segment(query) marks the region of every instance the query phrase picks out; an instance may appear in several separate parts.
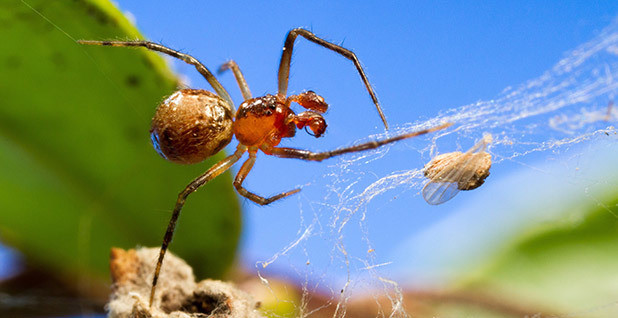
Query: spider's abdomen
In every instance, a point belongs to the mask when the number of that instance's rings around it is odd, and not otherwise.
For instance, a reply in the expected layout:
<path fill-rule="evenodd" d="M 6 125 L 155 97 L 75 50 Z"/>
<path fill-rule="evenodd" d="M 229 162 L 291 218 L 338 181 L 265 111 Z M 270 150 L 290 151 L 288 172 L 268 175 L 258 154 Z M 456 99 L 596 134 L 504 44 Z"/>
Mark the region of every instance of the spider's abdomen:
<path fill-rule="evenodd" d="M 259 146 L 265 143 L 276 145 L 282 137 L 288 137 L 291 129 L 292 135 L 295 130 L 294 124 L 287 120 L 288 116 L 293 113 L 285 103 L 285 99 L 279 97 L 275 95 L 265 95 L 265 96 L 244 101 L 239 107 L 233 127 L 234 134 L 240 143 L 247 146 Z"/>
<path fill-rule="evenodd" d="M 152 143 L 155 149 L 163 158 L 177 163 L 186 164 L 198 163 L 217 153 L 231 141 L 233 135 L 232 128 L 233 118 L 224 100 L 209 91 L 194 89 L 183 89 L 174 93 L 159 105 L 153 118 L 150 132 Z"/>

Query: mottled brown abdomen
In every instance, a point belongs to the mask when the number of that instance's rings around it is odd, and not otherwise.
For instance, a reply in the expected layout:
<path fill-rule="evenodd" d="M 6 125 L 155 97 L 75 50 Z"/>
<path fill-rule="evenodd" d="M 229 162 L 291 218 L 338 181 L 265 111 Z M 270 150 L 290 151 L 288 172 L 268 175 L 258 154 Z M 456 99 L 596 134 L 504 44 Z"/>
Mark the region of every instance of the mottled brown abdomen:
<path fill-rule="evenodd" d="M 153 146 L 162 157 L 173 162 L 184 164 L 198 163 L 217 153 L 231 141 L 233 135 L 232 130 L 233 119 L 228 107 L 223 99 L 208 91 L 195 89 L 183 89 L 174 93 L 159 105 L 153 118 L 150 132 Z"/>

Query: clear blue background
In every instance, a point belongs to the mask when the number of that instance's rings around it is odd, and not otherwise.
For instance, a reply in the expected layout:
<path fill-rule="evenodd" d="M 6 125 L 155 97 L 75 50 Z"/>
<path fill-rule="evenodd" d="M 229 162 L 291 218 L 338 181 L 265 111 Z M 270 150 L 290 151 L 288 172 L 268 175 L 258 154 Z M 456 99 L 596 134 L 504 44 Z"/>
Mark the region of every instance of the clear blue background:
<path fill-rule="evenodd" d="M 394 2 L 273 1 L 264 3 L 251 1 L 170 1 L 144 2 L 120 0 L 119 7 L 135 16 L 138 27 L 149 39 L 191 54 L 213 70 L 228 59 L 234 59 L 240 66 L 255 96 L 277 92 L 276 74 L 285 33 L 295 27 L 306 27 L 319 36 L 353 50 L 361 61 L 377 93 L 389 122 L 394 127 L 436 116 L 442 110 L 494 98 L 506 87 L 515 86 L 538 76 L 553 66 L 566 52 L 591 39 L 618 15 L 618 1 L 545 2 L 509 1 L 488 3 L 416 1 Z M 296 239 L 312 214 L 316 203 L 326 196 L 328 184 L 321 177 L 332 172 L 339 158 L 323 163 L 312 163 L 268 157 L 262 154 L 246 182 L 246 188 L 266 196 L 299 186 L 307 185 L 299 195 L 265 207 L 260 207 L 242 198 L 245 220 L 242 248 L 242 261 L 250 266 L 267 259 Z M 317 140 L 300 131 L 296 138 L 287 141 L 282 145 L 317 150 L 332 149 L 383 131 L 380 120 L 352 64 L 344 58 L 299 38 L 294 53 L 289 91 L 294 94 L 310 88 L 323 96 L 332 105 L 326 116 L 329 126 L 325 137 Z M 376 249 L 378 260 L 388 261 L 401 242 L 446 217 L 465 199 L 461 194 L 452 201 L 439 207 L 429 207 L 417 193 L 418 188 L 396 199 L 389 197 L 383 203 L 371 205 L 366 235 Z M 422 156 L 416 151 L 426 146 L 427 139 L 405 141 L 392 149 L 387 161 L 369 172 L 381 177 L 393 171 L 417 168 L 429 159 L 428 154 Z M 192 68 L 181 63 L 173 63 L 176 70 L 189 78 L 192 87 L 208 88 L 207 84 Z M 231 73 L 218 76 L 237 104 L 242 100 Z M 326 250 L 321 256 L 313 252 L 309 258 L 319 263 L 321 258 L 329 259 L 333 254 Z M 350 250 L 366 248 L 365 242 L 345 241 Z M 498 182 L 503 166 L 492 169 L 491 182 Z M 182 233 L 182 218 L 177 235 L 194 235 L 198 240 L 200 233 Z M 282 263 L 275 270 L 291 271 Z M 343 271 L 335 270 L 330 275 L 339 275 Z M 482 196 L 481 187 L 475 195 Z"/>

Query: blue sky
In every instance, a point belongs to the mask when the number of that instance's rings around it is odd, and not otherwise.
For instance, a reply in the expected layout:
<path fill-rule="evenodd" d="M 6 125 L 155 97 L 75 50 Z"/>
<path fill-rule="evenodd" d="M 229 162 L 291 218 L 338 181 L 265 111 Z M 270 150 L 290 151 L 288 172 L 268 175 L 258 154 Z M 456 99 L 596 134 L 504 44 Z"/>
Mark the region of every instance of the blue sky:
<path fill-rule="evenodd" d="M 511 1 L 472 4 L 459 2 L 336 2 L 328 1 L 224 2 L 181 1 L 144 3 L 123 0 L 117 1 L 120 8 L 134 16 L 138 27 L 149 39 L 192 54 L 213 70 L 229 59 L 234 59 L 240 66 L 254 95 L 277 92 L 276 74 L 284 36 L 293 27 L 306 27 L 317 35 L 355 51 L 378 95 L 389 123 L 394 127 L 434 117 L 442 111 L 481 100 L 492 100 L 507 87 L 518 85 L 539 76 L 562 58 L 566 52 L 593 38 L 618 15 L 618 1 L 609 1 L 556 3 Z M 314 224 L 323 233 L 328 232 L 328 209 L 322 209 L 319 202 L 333 197 L 332 178 L 326 177 L 339 171 L 341 161 L 335 159 L 322 163 L 310 163 L 260 156 L 246 183 L 247 188 L 265 196 L 304 185 L 302 193 L 264 208 L 243 199 L 245 226 L 242 247 L 242 261 L 250 266 L 259 261 L 265 261 L 297 239 L 309 224 Z M 325 117 L 329 125 L 326 136 L 317 140 L 300 132 L 296 138 L 286 141 L 284 145 L 315 150 L 329 150 L 384 131 L 380 120 L 352 64 L 343 58 L 300 39 L 293 58 L 289 91 L 294 94 L 310 88 L 322 95 L 332 105 Z M 353 255 L 362 255 L 367 246 L 366 237 L 376 249 L 377 263 L 391 261 L 403 242 L 437 224 L 472 200 L 492 200 L 483 192 L 484 186 L 470 193 L 460 194 L 449 203 L 438 207 L 429 207 L 418 194 L 419 188 L 391 193 L 367 207 L 367 220 L 361 227 L 351 226 L 345 229 L 345 243 Z M 419 138 L 391 148 L 379 164 L 368 165 L 365 173 L 371 177 L 361 179 L 350 191 L 362 190 L 363 183 L 382 177 L 393 171 L 417 168 L 429 159 L 428 154 L 418 155 L 429 139 Z M 305 258 L 319 264 L 332 262 L 333 252 L 319 254 L 320 248 L 333 249 L 318 235 L 296 251 L 300 253 L 275 264 L 275 268 L 284 272 L 298 272 Z M 190 67 L 175 62 L 175 70 L 188 77 L 193 87 L 207 88 L 206 82 Z M 510 175 L 523 165 L 495 166 L 488 182 L 498 183 L 502 175 Z M 241 101 L 240 94 L 231 74 L 218 76 L 237 104 Z M 342 275 L 339 268 L 324 275 Z M 455 231 L 467 231 L 464 224 Z M 322 275 L 319 267 L 312 274 Z M 336 186 L 341 190 L 345 178 Z M 539 155 L 536 163 L 546 159 Z M 467 149 L 472 144 L 458 145 Z"/>

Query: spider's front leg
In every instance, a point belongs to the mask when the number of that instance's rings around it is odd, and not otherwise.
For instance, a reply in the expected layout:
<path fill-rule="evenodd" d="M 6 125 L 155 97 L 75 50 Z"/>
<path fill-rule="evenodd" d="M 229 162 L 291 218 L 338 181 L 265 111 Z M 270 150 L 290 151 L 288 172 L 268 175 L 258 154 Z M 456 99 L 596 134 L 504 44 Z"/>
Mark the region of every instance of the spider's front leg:
<path fill-rule="evenodd" d="M 388 129 L 388 125 L 384 114 L 379 103 L 376 95 L 355 53 L 347 49 L 323 39 L 317 36 L 311 32 L 302 28 L 297 28 L 288 32 L 285 40 L 278 73 L 278 94 L 281 96 L 286 96 L 287 94 L 291 60 L 292 56 L 293 48 L 296 39 L 299 35 L 309 41 L 335 52 L 353 62 L 371 98 L 375 105 L 381 119 L 386 129 Z"/>
<path fill-rule="evenodd" d="M 256 203 L 260 205 L 267 205 L 273 202 L 291 195 L 296 193 L 300 191 L 300 189 L 296 189 L 278 194 L 274 196 L 267 198 L 262 197 L 251 192 L 242 187 L 244 180 L 252 168 L 255 162 L 256 158 L 256 151 L 249 150 L 249 158 L 244 162 L 237 175 L 234 181 L 234 185 L 239 194 Z"/>
<path fill-rule="evenodd" d="M 84 40 L 79 40 L 76 42 L 80 44 L 91 45 L 121 47 L 141 47 L 168 55 L 183 61 L 188 64 L 193 65 L 196 69 L 207 81 L 210 84 L 220 97 L 227 101 L 230 112 L 235 114 L 234 104 L 230 96 L 223 86 L 218 81 L 207 67 L 194 57 L 188 54 L 183 53 L 154 42 L 137 40 L 135 41 L 106 41 Z"/>
<path fill-rule="evenodd" d="M 260 147 L 262 151 L 268 154 L 283 158 L 293 158 L 312 161 L 321 161 L 333 157 L 349 153 L 357 152 L 374 149 L 384 145 L 405 139 L 414 137 L 450 127 L 453 123 L 446 123 L 431 128 L 409 133 L 396 136 L 382 140 L 372 141 L 352 146 L 324 152 L 314 152 L 295 148 L 275 147 L 265 144 Z"/>

